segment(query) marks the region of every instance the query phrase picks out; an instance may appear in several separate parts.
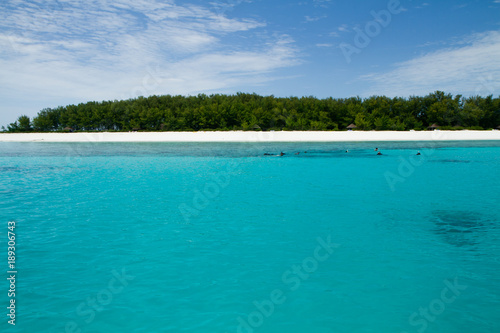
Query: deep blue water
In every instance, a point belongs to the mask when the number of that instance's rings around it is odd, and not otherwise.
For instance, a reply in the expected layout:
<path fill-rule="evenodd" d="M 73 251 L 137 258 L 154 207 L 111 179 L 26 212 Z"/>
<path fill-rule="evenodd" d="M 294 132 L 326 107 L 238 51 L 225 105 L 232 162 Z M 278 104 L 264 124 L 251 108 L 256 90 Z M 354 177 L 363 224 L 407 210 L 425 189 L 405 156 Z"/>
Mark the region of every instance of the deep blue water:
<path fill-rule="evenodd" d="M 388 143 L 185 144 L 145 143 L 0 143 L 0 242 L 4 272 L 7 277 L 7 221 L 16 221 L 16 262 L 18 271 L 16 285 L 16 327 L 7 324 L 8 284 L 4 278 L 1 332 L 387 332 L 500 332 L 500 142 L 419 143 Z M 384 155 L 377 156 L 374 148 L 379 147 Z M 284 156 L 263 156 L 283 152 Z"/>

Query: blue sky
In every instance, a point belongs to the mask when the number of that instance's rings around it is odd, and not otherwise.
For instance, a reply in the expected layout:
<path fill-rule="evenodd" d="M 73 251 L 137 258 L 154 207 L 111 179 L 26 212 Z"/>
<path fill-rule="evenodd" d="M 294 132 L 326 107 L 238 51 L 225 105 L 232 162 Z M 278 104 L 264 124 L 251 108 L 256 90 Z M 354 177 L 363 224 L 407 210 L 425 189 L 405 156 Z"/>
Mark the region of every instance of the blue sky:
<path fill-rule="evenodd" d="M 421 1 L 417 0 L 305 0 L 293 1 L 249 0 L 178 1 L 172 0 L 3 0 L 0 4 L 0 125 L 7 125 L 23 113 L 33 117 L 40 109 L 95 100 L 127 99 L 138 96 L 173 94 L 191 95 L 219 93 L 254 92 L 264 95 L 289 96 L 343 97 L 380 95 L 395 96 L 425 95 L 436 90 L 465 95 L 500 95 L 500 0 Z"/>

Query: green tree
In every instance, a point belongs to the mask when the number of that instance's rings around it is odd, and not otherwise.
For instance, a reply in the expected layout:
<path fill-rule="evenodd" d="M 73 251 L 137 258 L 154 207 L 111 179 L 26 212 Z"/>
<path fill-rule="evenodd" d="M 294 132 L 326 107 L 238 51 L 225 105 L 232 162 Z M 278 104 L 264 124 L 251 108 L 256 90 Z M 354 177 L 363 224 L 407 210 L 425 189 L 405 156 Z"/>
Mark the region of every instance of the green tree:
<path fill-rule="evenodd" d="M 56 109 L 47 108 L 40 111 L 37 116 L 33 118 L 33 126 L 35 131 L 44 132 L 49 131 L 53 131 L 59 128 L 60 124 L 60 118 L 64 111 L 64 107 L 60 107 Z"/>
<path fill-rule="evenodd" d="M 493 128 L 500 125 L 500 98 L 478 96 L 466 98 L 437 91 L 422 97 L 417 96 L 389 98 L 385 96 L 373 96 L 363 100 L 357 97 L 335 99 L 333 98 L 319 99 L 313 96 L 280 98 L 272 96 L 260 96 L 256 94 L 238 93 L 234 95 L 222 95 L 174 96 L 170 95 L 142 97 L 119 101 L 88 102 L 53 109 L 47 108 L 40 111 L 31 121 L 25 115 L 7 126 L 8 132 L 31 131 L 55 131 L 70 127 L 77 131 L 102 131 L 109 130 L 126 131 L 136 128 L 151 131 L 166 130 L 170 131 L 185 130 L 242 130 L 330 130 L 345 129 L 350 123 L 355 123 L 360 130 L 391 130 L 422 129 L 433 123 L 437 123 L 442 126 L 462 125 L 471 127 Z"/>
<path fill-rule="evenodd" d="M 19 117 L 17 121 L 19 125 L 19 130 L 23 132 L 28 132 L 32 131 L 31 122 L 29 117 L 25 115 L 23 115 Z"/>

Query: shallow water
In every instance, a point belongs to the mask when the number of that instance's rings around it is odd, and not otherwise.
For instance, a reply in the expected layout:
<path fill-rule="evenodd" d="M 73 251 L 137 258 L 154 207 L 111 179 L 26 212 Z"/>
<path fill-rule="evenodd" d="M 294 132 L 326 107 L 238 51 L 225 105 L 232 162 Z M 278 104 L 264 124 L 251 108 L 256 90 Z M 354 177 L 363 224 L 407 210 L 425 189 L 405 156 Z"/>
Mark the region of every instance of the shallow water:
<path fill-rule="evenodd" d="M 500 332 L 500 212 L 500 144 L 493 142 L 385 143 L 233 143 L 229 144 L 163 143 L 0 143 L 0 196 L 1 246 L 7 250 L 7 221 L 16 220 L 17 253 L 17 326 L 13 328 L 5 322 L 6 332 L 148 332 Z M 383 155 L 377 157 L 373 147 L 381 148 Z"/>

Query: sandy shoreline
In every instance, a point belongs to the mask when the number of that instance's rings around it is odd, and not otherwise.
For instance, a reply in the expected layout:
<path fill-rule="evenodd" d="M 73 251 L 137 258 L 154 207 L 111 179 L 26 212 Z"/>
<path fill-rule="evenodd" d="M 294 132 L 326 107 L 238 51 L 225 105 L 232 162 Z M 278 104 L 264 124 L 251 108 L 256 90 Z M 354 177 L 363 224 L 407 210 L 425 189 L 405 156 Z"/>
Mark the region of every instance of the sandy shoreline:
<path fill-rule="evenodd" d="M 382 141 L 469 141 L 500 140 L 500 131 L 469 131 L 464 131 L 347 131 L 336 132 L 314 131 L 299 131 L 251 132 L 236 131 L 220 132 L 108 132 L 90 133 L 85 132 L 77 133 L 0 133 L 0 142 L 359 142 Z"/>

